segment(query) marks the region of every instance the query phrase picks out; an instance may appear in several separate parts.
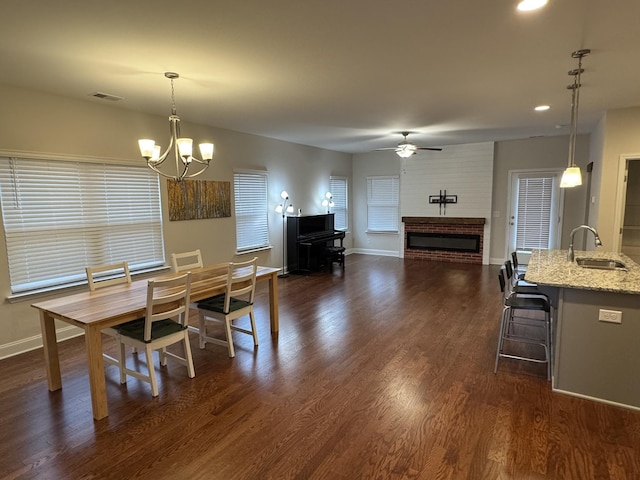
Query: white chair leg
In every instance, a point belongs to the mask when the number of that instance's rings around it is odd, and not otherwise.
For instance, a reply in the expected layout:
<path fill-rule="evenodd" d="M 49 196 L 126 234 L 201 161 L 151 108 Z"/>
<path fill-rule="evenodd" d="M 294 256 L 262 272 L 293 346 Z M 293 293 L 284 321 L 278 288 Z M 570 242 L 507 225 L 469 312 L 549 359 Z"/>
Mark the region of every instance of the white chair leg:
<path fill-rule="evenodd" d="M 224 322 L 225 324 L 226 334 L 229 353 L 229 357 L 235 357 L 234 345 L 233 344 L 232 334 L 230 326 L 230 322 L 228 319 Z"/>
<path fill-rule="evenodd" d="M 254 346 L 258 346 L 258 342 L 257 331 L 256 327 L 254 314 L 251 310 L 249 314 L 250 318 L 252 334 L 254 342 Z"/>
<path fill-rule="evenodd" d="M 162 366 L 166 366 L 167 365 L 167 361 L 166 348 L 164 347 L 159 350 L 160 361 L 160 365 Z"/>
<path fill-rule="evenodd" d="M 185 358 L 187 366 L 188 374 L 189 378 L 195 378 L 195 372 L 193 364 L 192 356 L 189 339 L 188 334 L 188 330 L 185 330 L 184 346 L 185 354 Z"/>
<path fill-rule="evenodd" d="M 145 349 L 147 364 L 148 372 L 152 390 L 152 397 L 158 397 L 158 390 L 153 360 L 153 351 L 151 345 L 147 345 Z"/>

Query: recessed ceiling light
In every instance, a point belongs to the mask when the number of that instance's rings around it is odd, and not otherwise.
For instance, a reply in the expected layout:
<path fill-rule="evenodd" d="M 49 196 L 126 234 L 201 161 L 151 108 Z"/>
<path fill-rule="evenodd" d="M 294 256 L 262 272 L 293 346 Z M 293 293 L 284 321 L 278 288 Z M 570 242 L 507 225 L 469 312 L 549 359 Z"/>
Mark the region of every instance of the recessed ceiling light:
<path fill-rule="evenodd" d="M 550 109 L 550 106 L 548 105 L 540 105 L 535 107 L 535 111 L 546 111 Z"/>
<path fill-rule="evenodd" d="M 541 8 L 546 5 L 548 0 L 521 0 L 518 4 L 517 9 L 520 11 L 530 11 L 535 10 Z"/>

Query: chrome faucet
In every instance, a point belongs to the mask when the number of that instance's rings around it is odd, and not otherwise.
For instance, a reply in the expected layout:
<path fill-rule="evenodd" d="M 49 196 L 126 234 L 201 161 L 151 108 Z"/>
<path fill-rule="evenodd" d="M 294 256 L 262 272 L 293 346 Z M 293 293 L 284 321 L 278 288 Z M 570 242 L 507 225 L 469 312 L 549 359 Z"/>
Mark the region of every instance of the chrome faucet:
<path fill-rule="evenodd" d="M 570 237 L 570 244 L 568 252 L 568 257 L 567 257 L 570 262 L 574 262 L 574 247 L 573 249 L 574 236 L 576 232 L 582 229 L 585 229 L 592 232 L 595 237 L 595 247 L 602 246 L 602 243 L 596 230 L 596 229 L 588 225 L 580 225 L 572 230 Z"/>

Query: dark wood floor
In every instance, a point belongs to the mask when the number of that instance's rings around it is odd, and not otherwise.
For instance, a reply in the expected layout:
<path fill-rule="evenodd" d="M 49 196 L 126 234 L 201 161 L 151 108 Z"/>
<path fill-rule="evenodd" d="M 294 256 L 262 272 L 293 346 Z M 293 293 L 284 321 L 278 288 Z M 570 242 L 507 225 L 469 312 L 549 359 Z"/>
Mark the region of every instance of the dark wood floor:
<path fill-rule="evenodd" d="M 493 367 L 500 310 L 496 267 L 421 262 L 384 257 L 350 255 L 345 270 L 279 279 L 281 331 L 278 338 L 270 337 L 265 286 L 260 287 L 257 312 L 260 346 L 254 351 L 250 337 L 236 334 L 237 358 L 229 359 L 225 348 L 211 345 L 201 352 L 192 336 L 196 378 L 188 379 L 185 368 L 174 364 L 160 370 L 160 396 L 152 400 L 149 385 L 133 379 L 119 386 L 116 366 L 106 367 L 110 417 L 96 423 L 92 418 L 82 337 L 60 345 L 64 389 L 48 393 L 41 350 L 0 361 L 0 477 L 4 479 L 332 479 L 640 479 L 640 413 L 550 392 L 543 366 L 504 360 L 496 376 Z"/>

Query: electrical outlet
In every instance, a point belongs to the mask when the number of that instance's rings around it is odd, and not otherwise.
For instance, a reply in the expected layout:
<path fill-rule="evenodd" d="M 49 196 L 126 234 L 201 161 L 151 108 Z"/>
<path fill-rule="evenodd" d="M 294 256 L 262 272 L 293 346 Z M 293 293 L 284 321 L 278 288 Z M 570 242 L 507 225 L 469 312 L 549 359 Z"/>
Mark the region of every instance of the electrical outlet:
<path fill-rule="evenodd" d="M 622 320 L 622 311 L 616 311 L 603 309 L 599 309 L 599 321 L 606 322 L 621 324 Z"/>

